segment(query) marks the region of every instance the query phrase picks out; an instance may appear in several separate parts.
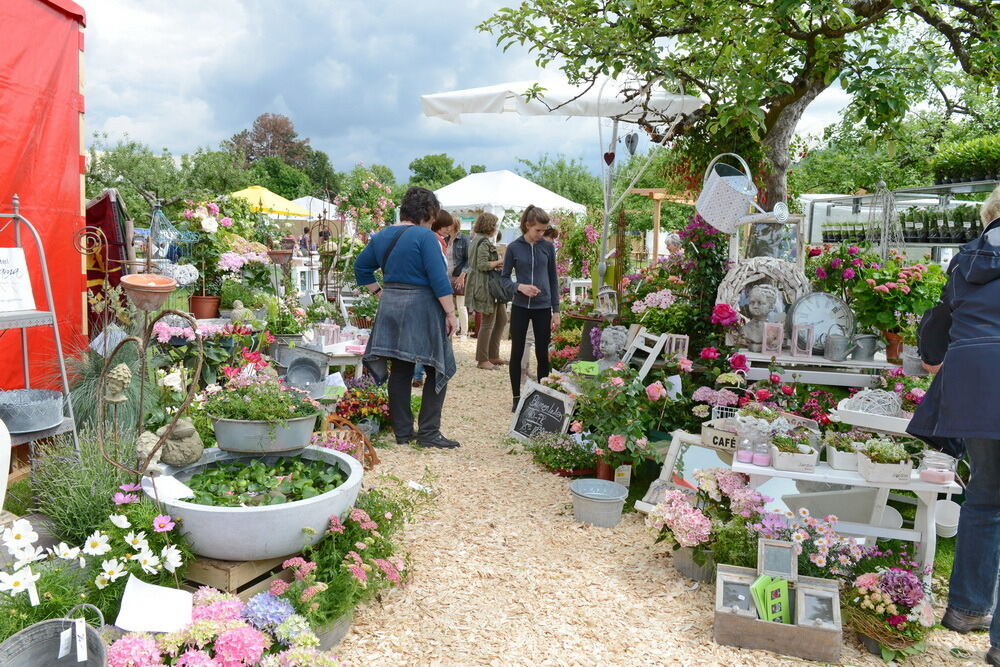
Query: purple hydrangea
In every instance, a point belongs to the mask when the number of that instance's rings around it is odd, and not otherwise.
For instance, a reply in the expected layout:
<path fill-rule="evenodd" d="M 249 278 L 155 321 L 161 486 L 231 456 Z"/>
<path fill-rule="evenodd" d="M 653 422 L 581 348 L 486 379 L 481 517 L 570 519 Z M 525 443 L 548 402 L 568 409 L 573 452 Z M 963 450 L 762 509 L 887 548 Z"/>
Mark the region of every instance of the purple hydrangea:
<path fill-rule="evenodd" d="M 263 592 L 254 596 L 247 602 L 242 615 L 251 625 L 261 630 L 274 628 L 286 620 L 294 611 L 292 604 L 287 600 L 276 596 L 268 592 Z"/>
<path fill-rule="evenodd" d="M 897 568 L 892 568 L 882 573 L 880 580 L 880 585 L 884 593 L 888 594 L 895 603 L 904 605 L 911 608 L 924 599 L 924 589 L 920 578 L 912 572 Z"/>

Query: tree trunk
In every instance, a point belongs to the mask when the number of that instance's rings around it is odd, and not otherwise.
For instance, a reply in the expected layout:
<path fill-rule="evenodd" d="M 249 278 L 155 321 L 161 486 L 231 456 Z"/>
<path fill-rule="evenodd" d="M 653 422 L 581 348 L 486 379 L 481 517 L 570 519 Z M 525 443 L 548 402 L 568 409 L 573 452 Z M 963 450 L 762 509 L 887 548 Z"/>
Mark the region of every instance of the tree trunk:
<path fill-rule="evenodd" d="M 822 80 L 814 80 L 809 83 L 805 91 L 793 101 L 783 107 L 770 124 L 762 141 L 766 157 L 771 166 L 764 175 L 764 201 L 761 206 L 766 210 L 772 210 L 775 203 L 787 200 L 787 173 L 791 163 L 789 149 L 797 124 L 806 108 L 827 86 Z"/>

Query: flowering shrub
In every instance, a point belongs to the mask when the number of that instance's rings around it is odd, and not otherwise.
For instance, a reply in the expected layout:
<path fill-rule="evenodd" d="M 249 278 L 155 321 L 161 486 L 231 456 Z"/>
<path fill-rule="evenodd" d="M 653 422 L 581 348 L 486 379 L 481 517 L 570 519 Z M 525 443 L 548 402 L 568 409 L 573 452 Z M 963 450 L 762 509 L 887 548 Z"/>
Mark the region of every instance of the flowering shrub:
<path fill-rule="evenodd" d="M 348 379 L 346 391 L 341 397 L 335 407 L 336 414 L 352 422 L 356 422 L 366 418 L 373 420 L 383 426 L 388 424 L 389 416 L 388 398 L 384 386 L 375 385 L 370 376 L 365 376 L 359 380 Z"/>
<path fill-rule="evenodd" d="M 580 431 L 587 431 L 596 446 L 596 454 L 613 467 L 627 463 L 638 463 L 646 456 L 648 444 L 646 433 L 656 416 L 657 402 L 670 403 L 661 384 L 662 392 L 655 392 L 657 398 L 653 399 L 647 389 L 638 378 L 635 370 L 620 364 L 616 367 L 598 375 L 580 380 L 580 392 L 574 414 L 580 424 Z"/>
<path fill-rule="evenodd" d="M 290 293 L 286 298 L 273 300 L 268 303 L 267 310 L 267 321 L 270 332 L 274 334 L 285 335 L 298 335 L 304 331 L 308 322 L 308 317 L 306 311 L 298 302 L 294 294 Z"/>
<path fill-rule="evenodd" d="M 822 246 L 808 248 L 807 252 L 806 273 L 812 284 L 814 290 L 836 294 L 850 304 L 854 291 L 865 278 L 869 270 L 876 270 L 880 268 L 881 257 L 871 251 L 869 244 L 857 244 L 847 242 L 839 244 L 829 244 Z"/>
<path fill-rule="evenodd" d="M 267 375 L 253 376 L 238 375 L 228 380 L 224 387 L 210 385 L 198 399 L 206 413 L 216 418 L 283 422 L 290 418 L 305 417 L 318 414 L 320 404 L 308 396 L 307 392 L 287 386 L 281 380 Z"/>
<path fill-rule="evenodd" d="M 934 376 L 907 376 L 901 367 L 897 367 L 880 372 L 878 384 L 883 389 L 897 393 L 900 397 L 903 411 L 912 413 L 923 400 Z"/>
<path fill-rule="evenodd" d="M 907 324 L 905 319 L 898 317 L 897 313 L 921 315 L 939 299 L 947 277 L 937 264 L 925 264 L 905 265 L 902 255 L 894 254 L 885 265 L 868 271 L 865 279 L 854 288 L 852 307 L 861 325 L 871 329 L 898 333 L 904 330 Z"/>
<path fill-rule="evenodd" d="M 335 196 L 332 200 L 340 213 L 355 221 L 358 232 L 366 234 L 380 229 L 392 215 L 395 205 L 392 199 L 392 189 L 390 184 L 383 182 L 375 170 L 367 167 L 360 162 L 348 175 L 345 191 Z"/>
<path fill-rule="evenodd" d="M 552 367 L 560 370 L 578 357 L 580 348 L 579 346 L 566 346 L 562 348 L 555 350 L 550 353 L 550 362 Z"/>
<path fill-rule="evenodd" d="M 548 470 L 574 470 L 593 469 L 596 464 L 596 457 L 593 446 L 586 442 L 578 442 L 577 438 L 564 434 L 542 433 L 527 440 L 524 444 L 524 449 L 530 452 L 534 461 Z"/>
<path fill-rule="evenodd" d="M 801 508 L 797 514 L 772 512 L 764 514 L 750 526 L 760 537 L 794 542 L 798 556 L 798 574 L 826 578 L 835 578 L 849 575 L 862 553 L 862 547 L 852 540 L 839 536 L 836 530 L 837 516 L 829 515 L 820 519 L 811 516 L 807 509 Z"/>

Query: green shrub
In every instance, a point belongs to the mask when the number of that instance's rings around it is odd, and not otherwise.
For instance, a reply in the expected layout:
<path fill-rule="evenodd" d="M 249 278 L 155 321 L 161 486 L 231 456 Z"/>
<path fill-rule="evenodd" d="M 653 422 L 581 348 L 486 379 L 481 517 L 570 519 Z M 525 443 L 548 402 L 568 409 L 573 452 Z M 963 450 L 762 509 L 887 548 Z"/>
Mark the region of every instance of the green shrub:
<path fill-rule="evenodd" d="M 932 161 L 932 166 L 936 178 L 941 179 L 949 178 L 989 179 L 1000 173 L 1000 135 L 987 135 L 966 141 L 942 145 L 938 150 Z"/>
<path fill-rule="evenodd" d="M 243 282 L 232 280 L 227 280 L 222 283 L 220 296 L 222 308 L 232 308 L 235 301 L 237 300 L 241 301 L 244 307 L 251 310 L 261 308 L 266 305 L 267 299 L 266 293 L 261 290 L 253 288 Z"/>

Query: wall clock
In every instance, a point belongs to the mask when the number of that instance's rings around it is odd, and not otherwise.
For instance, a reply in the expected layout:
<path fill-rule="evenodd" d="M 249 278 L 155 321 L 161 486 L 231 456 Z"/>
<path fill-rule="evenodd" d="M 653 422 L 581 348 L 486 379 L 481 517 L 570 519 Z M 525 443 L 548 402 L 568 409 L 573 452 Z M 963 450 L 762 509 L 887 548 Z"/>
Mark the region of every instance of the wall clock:
<path fill-rule="evenodd" d="M 854 315 L 848 304 L 838 297 L 832 294 L 823 292 L 813 292 L 799 298 L 793 305 L 790 313 L 789 322 L 790 327 L 797 325 L 810 325 L 814 327 L 814 352 L 822 353 L 827 333 L 842 333 L 852 339 L 855 332 L 855 320 Z"/>

